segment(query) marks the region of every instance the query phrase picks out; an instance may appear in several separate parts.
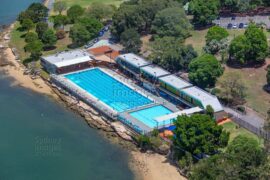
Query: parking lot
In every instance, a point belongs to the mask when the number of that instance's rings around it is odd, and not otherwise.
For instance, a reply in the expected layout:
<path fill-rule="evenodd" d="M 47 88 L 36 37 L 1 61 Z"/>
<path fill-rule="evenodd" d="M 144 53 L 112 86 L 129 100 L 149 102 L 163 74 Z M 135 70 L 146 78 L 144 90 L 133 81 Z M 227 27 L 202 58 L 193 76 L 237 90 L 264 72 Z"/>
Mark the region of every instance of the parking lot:
<path fill-rule="evenodd" d="M 244 17 L 220 17 L 217 19 L 213 21 L 213 23 L 224 28 L 231 29 L 236 29 L 241 28 L 239 29 L 246 28 L 250 22 L 253 22 L 257 24 L 264 24 L 268 30 L 269 28 L 270 30 L 270 21 L 269 16 L 246 16 Z"/>

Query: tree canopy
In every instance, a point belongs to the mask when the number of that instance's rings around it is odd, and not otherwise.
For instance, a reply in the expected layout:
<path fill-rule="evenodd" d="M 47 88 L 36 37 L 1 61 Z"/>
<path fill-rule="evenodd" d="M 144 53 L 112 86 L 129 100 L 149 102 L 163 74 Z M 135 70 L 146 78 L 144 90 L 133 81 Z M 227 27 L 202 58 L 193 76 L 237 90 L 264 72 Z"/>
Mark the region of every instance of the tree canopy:
<path fill-rule="evenodd" d="M 25 42 L 28 43 L 38 40 L 38 35 L 36 33 L 32 32 L 28 32 L 25 36 Z"/>
<path fill-rule="evenodd" d="M 24 19 L 30 19 L 35 23 L 42 21 L 48 16 L 48 10 L 46 6 L 45 6 L 41 3 L 32 3 L 28 8 L 28 9 L 20 13 L 17 19 L 21 23 L 22 23 Z"/>
<path fill-rule="evenodd" d="M 228 142 L 229 137 L 229 133 L 223 131 L 222 126 L 218 126 L 214 120 L 210 116 L 206 115 L 198 114 L 194 114 L 189 117 L 185 115 L 183 116 L 179 116 L 174 123 L 176 127 L 174 131 L 175 137 L 174 135 L 173 142 L 174 146 L 181 151 L 186 151 L 192 154 L 198 156 L 208 154 L 208 155 L 217 153 L 218 149 L 226 146 Z"/>
<path fill-rule="evenodd" d="M 39 38 L 43 38 L 42 37 L 44 33 L 48 28 L 48 24 L 45 22 L 38 22 L 36 25 L 36 33 L 37 33 Z"/>
<path fill-rule="evenodd" d="M 28 32 L 35 27 L 35 25 L 31 19 L 24 19 L 22 22 L 21 26 L 24 30 Z"/>
<path fill-rule="evenodd" d="M 170 7 L 172 8 L 168 8 L 164 9 L 157 13 L 155 18 L 152 24 L 152 31 L 159 37 L 170 36 L 179 38 L 183 39 L 187 38 L 190 34 L 191 26 L 189 22 L 183 9 L 184 8 L 176 7 Z"/>
<path fill-rule="evenodd" d="M 67 15 L 68 17 L 71 21 L 72 22 L 74 23 L 76 20 L 84 14 L 84 9 L 79 5 L 74 5 L 70 7 L 67 11 Z"/>
<path fill-rule="evenodd" d="M 58 12 L 60 16 L 61 14 L 63 14 L 61 13 L 67 9 L 67 3 L 64 1 L 58 1 L 56 2 L 55 2 L 53 7 L 55 12 Z"/>
<path fill-rule="evenodd" d="M 137 53 L 140 52 L 141 44 L 142 46 L 142 41 L 140 40 L 140 36 L 138 32 L 136 30 L 132 29 L 127 29 L 121 34 L 120 39 L 120 43 L 124 46 L 126 51 L 129 52 Z"/>
<path fill-rule="evenodd" d="M 258 28 L 255 24 L 250 24 L 246 31 L 244 35 L 236 36 L 238 37 L 234 38 L 230 45 L 229 49 L 230 61 L 234 63 L 244 64 L 251 63 L 261 63 L 265 62 L 265 59 L 268 53 L 268 47 L 266 35 L 264 33 L 262 29 Z"/>
<path fill-rule="evenodd" d="M 251 179 L 269 179 L 270 174 L 268 170 L 265 169 L 269 168 L 269 162 L 267 158 L 267 155 L 263 148 L 259 146 L 258 142 L 254 139 L 243 136 L 237 136 L 230 144 L 224 153 L 219 154 L 203 160 L 198 163 L 194 168 L 191 174 L 190 179 L 194 180 L 209 179 L 226 179 L 231 180 L 238 179 L 242 180 Z"/>
<path fill-rule="evenodd" d="M 214 86 L 216 82 L 218 77 L 220 77 L 223 73 L 223 69 L 221 65 L 217 59 L 212 55 L 208 54 L 205 54 L 192 60 L 190 64 L 189 65 L 189 79 L 195 84 L 202 88 L 205 88 Z"/>
<path fill-rule="evenodd" d="M 101 22 L 94 18 L 90 17 L 82 17 L 77 20 L 76 24 L 80 24 L 80 25 L 85 27 L 88 32 L 90 37 L 88 38 L 92 39 L 95 38 L 98 34 L 98 32 L 102 29 L 103 25 Z"/>
<path fill-rule="evenodd" d="M 90 34 L 86 28 L 87 27 L 80 25 L 82 24 L 74 24 L 74 26 L 70 29 L 70 33 L 69 35 L 72 40 L 73 44 L 79 46 L 81 46 L 85 44 L 90 40 L 91 40 Z"/>
<path fill-rule="evenodd" d="M 154 63 L 158 64 L 164 68 L 171 72 L 176 72 L 180 70 L 187 70 L 188 66 L 192 59 L 193 59 L 197 57 L 197 53 L 196 52 L 191 45 L 184 45 L 182 40 L 177 38 L 171 37 L 162 37 L 164 38 L 160 38 L 154 39 L 156 40 L 151 43 L 151 53 L 150 58 Z"/>
<path fill-rule="evenodd" d="M 25 50 L 25 51 L 31 53 L 31 58 L 34 60 L 38 60 L 42 54 L 41 53 L 43 49 L 43 44 L 40 40 L 36 40 L 36 41 L 31 42 L 27 44 L 26 43 Z"/>
<path fill-rule="evenodd" d="M 57 41 L 57 38 L 54 31 L 51 29 L 47 29 L 44 33 L 42 37 L 42 41 L 44 45 L 45 48 L 50 48 L 54 46 Z"/>
<path fill-rule="evenodd" d="M 206 43 L 208 43 L 212 41 L 213 40 L 221 41 L 223 39 L 227 38 L 229 35 L 228 31 L 225 29 L 219 26 L 214 26 L 210 28 L 209 29 L 205 38 L 206 38 Z"/>
<path fill-rule="evenodd" d="M 116 10 L 117 8 L 115 6 L 106 4 L 99 2 L 93 2 L 89 8 L 87 10 L 87 15 L 90 15 L 88 16 L 93 17 L 99 20 L 100 21 L 106 20 L 111 18 Z"/>
<path fill-rule="evenodd" d="M 219 0 L 191 0 L 189 7 L 191 12 L 193 15 L 193 22 L 198 25 L 204 26 L 212 23 L 213 20 L 217 18 L 219 12 L 219 8 L 220 4 Z"/>

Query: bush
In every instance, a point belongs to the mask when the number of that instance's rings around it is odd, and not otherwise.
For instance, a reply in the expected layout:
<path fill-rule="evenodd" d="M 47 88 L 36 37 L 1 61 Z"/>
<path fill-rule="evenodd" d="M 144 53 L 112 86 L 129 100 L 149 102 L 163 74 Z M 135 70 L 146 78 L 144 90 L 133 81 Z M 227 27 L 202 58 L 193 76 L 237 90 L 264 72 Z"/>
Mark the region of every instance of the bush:
<path fill-rule="evenodd" d="M 58 40 L 63 39 L 66 37 L 66 32 L 63 30 L 58 30 L 56 33 L 57 38 Z"/>
<path fill-rule="evenodd" d="M 28 43 L 38 40 L 38 35 L 36 33 L 32 32 L 28 32 L 25 36 L 25 42 Z"/>

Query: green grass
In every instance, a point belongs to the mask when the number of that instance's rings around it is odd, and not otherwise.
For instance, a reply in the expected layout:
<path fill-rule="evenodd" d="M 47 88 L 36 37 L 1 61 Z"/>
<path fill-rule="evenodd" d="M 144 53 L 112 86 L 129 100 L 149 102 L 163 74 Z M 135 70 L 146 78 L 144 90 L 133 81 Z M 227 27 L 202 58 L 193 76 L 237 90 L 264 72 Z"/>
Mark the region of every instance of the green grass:
<path fill-rule="evenodd" d="M 87 7 L 91 5 L 91 3 L 96 2 L 98 2 L 106 4 L 111 4 L 117 6 L 118 6 L 124 1 L 122 0 L 56 0 L 56 2 L 59 1 L 63 1 L 67 2 L 67 4 L 69 7 L 73 5 L 77 4 L 83 7 Z"/>
<path fill-rule="evenodd" d="M 231 143 L 235 137 L 239 136 L 237 135 L 242 135 L 246 137 L 248 137 L 254 139 L 262 146 L 263 146 L 263 139 L 258 137 L 258 136 L 243 128 L 239 128 L 234 122 L 230 122 L 226 123 L 222 125 L 225 131 L 230 132 L 230 136 L 229 143 Z"/>

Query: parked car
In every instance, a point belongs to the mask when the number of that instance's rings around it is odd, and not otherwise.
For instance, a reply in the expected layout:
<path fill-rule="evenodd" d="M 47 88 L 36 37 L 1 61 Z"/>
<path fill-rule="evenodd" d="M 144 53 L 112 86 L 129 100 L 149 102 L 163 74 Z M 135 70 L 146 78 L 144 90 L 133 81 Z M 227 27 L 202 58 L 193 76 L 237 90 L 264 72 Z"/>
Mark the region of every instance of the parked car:
<path fill-rule="evenodd" d="M 233 24 L 232 28 L 235 29 L 237 29 L 237 24 Z"/>
<path fill-rule="evenodd" d="M 241 29 L 244 28 L 244 23 L 240 23 L 238 27 Z"/>
<path fill-rule="evenodd" d="M 232 29 L 233 26 L 230 22 L 227 26 L 228 29 Z"/>
<path fill-rule="evenodd" d="M 231 20 L 235 20 L 236 18 L 234 15 L 231 19 Z"/>
<path fill-rule="evenodd" d="M 248 24 L 244 24 L 243 27 L 243 28 L 247 28 L 248 26 Z"/>

